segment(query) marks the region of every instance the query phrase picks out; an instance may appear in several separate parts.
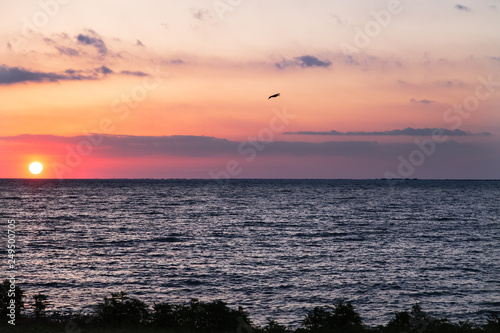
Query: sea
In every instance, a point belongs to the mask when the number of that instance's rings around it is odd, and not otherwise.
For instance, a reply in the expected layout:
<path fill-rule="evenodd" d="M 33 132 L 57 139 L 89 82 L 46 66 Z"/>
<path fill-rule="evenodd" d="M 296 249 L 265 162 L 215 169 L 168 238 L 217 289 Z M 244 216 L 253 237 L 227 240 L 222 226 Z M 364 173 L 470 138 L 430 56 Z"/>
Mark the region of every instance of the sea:
<path fill-rule="evenodd" d="M 15 220 L 16 240 L 16 282 L 26 293 L 26 304 L 32 303 L 32 296 L 39 293 L 47 295 L 51 305 L 48 310 L 64 313 L 92 312 L 97 304 L 112 293 L 122 291 L 151 305 L 161 302 L 184 304 L 194 297 L 202 301 L 223 300 L 232 308 L 243 307 L 255 324 L 265 324 L 269 318 L 291 327 L 298 327 L 307 312 L 317 306 L 330 306 L 340 300 L 351 301 L 366 325 L 386 324 L 398 311 L 410 310 L 417 303 L 429 314 L 453 321 L 484 321 L 489 311 L 500 311 L 500 181 L 412 180 L 241 180 L 78 180 L 0 179 L 0 215 L 3 244 L 0 254 L 4 263 L 7 259 L 6 241 L 8 220 Z"/>

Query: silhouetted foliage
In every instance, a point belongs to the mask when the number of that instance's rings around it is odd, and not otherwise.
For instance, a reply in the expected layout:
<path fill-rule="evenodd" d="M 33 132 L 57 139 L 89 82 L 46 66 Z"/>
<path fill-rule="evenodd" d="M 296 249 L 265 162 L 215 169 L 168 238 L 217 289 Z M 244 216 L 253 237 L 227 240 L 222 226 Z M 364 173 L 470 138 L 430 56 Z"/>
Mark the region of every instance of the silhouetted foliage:
<path fill-rule="evenodd" d="M 484 332 L 491 333 L 496 333 L 500 332 L 500 318 L 498 314 L 496 313 L 490 313 L 490 314 L 487 320 L 487 324 L 483 327 L 484 331 Z"/>
<path fill-rule="evenodd" d="M 304 320 L 302 321 L 302 325 L 308 330 L 315 333 L 318 332 L 363 332 L 364 330 L 362 325 L 362 321 L 359 314 L 355 311 L 351 302 L 338 301 L 333 308 L 328 308 L 316 307 L 306 315 Z"/>
<path fill-rule="evenodd" d="M 268 320 L 267 324 L 263 327 L 260 331 L 264 333 L 290 333 L 293 332 L 286 327 L 287 326 L 282 325 L 277 322 L 273 320 Z"/>
<path fill-rule="evenodd" d="M 406 312 L 399 312 L 395 313 L 395 317 L 388 322 L 390 323 L 387 324 L 385 332 L 398 332 L 409 331 L 411 327 L 410 320 L 410 315 L 409 313 L 405 311 Z"/>
<path fill-rule="evenodd" d="M 469 322 L 462 322 L 458 324 L 453 324 L 444 319 L 435 318 L 425 313 L 417 303 L 412 308 L 411 312 L 400 312 L 396 313 L 394 318 L 384 327 L 380 329 L 381 332 L 388 333 L 399 333 L 403 332 L 410 333 L 466 333 L 481 332 L 479 329 Z"/>
<path fill-rule="evenodd" d="M 48 300 L 48 296 L 39 293 L 39 294 L 33 296 L 34 301 L 33 305 L 35 317 L 37 318 L 41 318 L 45 316 L 45 312 L 49 304 L 47 300 Z"/>
<path fill-rule="evenodd" d="M 305 318 L 302 322 L 302 325 L 307 329 L 313 332 L 316 332 L 329 327 L 330 321 L 332 315 L 331 310 L 320 307 L 316 307 L 311 311 L 309 311 Z"/>
<path fill-rule="evenodd" d="M 143 302 L 137 299 L 129 298 L 126 293 L 122 292 L 117 293 L 112 293 L 110 298 L 105 297 L 104 302 L 97 305 L 96 314 L 97 320 L 100 324 L 119 326 L 123 325 L 126 326 L 135 326 L 147 323 L 150 316 L 147 305 Z"/>
<path fill-rule="evenodd" d="M 148 305 L 137 299 L 129 298 L 125 292 L 112 293 L 110 298 L 105 297 L 103 302 L 98 304 L 95 313 L 62 314 L 56 313 L 46 314 L 47 304 L 47 296 L 40 294 L 33 296 L 34 301 L 33 306 L 35 315 L 31 317 L 21 316 L 23 292 L 19 287 L 15 287 L 16 298 L 16 326 L 8 324 L 6 320 L 0 322 L 0 332 L 27 333 L 72 332 L 157 333 L 316 333 L 500 333 L 500 319 L 497 314 L 490 314 L 486 324 L 479 326 L 469 322 L 451 323 L 445 319 L 435 318 L 424 312 L 418 304 L 413 306 L 411 311 L 397 312 L 387 325 L 373 328 L 363 326 L 361 318 L 350 302 L 339 301 L 332 307 L 316 307 L 307 313 L 300 328 L 292 330 L 272 320 L 268 320 L 267 324 L 261 327 L 252 325 L 248 315 L 241 307 L 236 310 L 228 307 L 226 303 L 220 300 L 209 302 L 201 302 L 194 298 L 186 305 L 163 303 L 155 303 L 151 314 Z M 12 298 L 8 297 L 10 282 L 6 280 L 0 286 L 0 301 L 7 306 Z M 0 311 L 6 314 L 7 307 L 3 305 Z"/>
<path fill-rule="evenodd" d="M 153 323 L 164 328 L 172 328 L 192 330 L 207 332 L 236 332 L 239 326 L 243 324 L 250 325 L 250 321 L 248 315 L 241 307 L 237 310 L 232 309 L 228 307 L 225 302 L 218 300 L 209 303 L 201 302 L 196 299 L 192 299 L 188 305 L 173 305 L 166 303 L 159 303 L 154 305 Z"/>
<path fill-rule="evenodd" d="M 14 300 L 15 304 L 14 303 L 14 308 L 16 319 L 20 318 L 21 311 L 24 307 L 24 303 L 23 301 L 24 295 L 24 291 L 19 288 L 16 284 L 12 290 L 11 287 L 11 282 L 6 278 L 0 286 L 0 315 L 3 322 L 5 318 L 10 318 L 6 316 L 10 313 L 10 309 L 7 308 L 11 305 L 11 300 Z M 16 295 L 9 295 L 9 291 L 11 294 L 12 292 Z"/>
<path fill-rule="evenodd" d="M 153 307 L 153 323 L 161 327 L 165 327 L 169 328 L 172 327 L 176 327 L 178 322 L 176 305 L 174 305 L 167 303 L 155 303 Z"/>

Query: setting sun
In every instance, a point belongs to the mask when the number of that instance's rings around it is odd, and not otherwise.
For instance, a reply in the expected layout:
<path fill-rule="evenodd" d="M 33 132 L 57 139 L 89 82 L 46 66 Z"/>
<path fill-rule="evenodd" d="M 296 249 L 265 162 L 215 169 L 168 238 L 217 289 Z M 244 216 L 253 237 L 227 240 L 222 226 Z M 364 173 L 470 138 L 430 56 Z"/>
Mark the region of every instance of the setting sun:
<path fill-rule="evenodd" d="M 40 174 L 43 170 L 43 165 L 41 163 L 37 162 L 34 162 L 30 164 L 29 169 L 31 173 L 36 175 Z"/>

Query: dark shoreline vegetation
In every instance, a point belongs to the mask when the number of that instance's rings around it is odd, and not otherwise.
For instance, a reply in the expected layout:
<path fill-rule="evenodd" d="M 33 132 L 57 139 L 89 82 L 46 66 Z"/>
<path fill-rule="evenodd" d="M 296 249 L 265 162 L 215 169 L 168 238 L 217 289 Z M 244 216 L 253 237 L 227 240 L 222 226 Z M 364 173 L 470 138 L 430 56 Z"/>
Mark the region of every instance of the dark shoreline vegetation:
<path fill-rule="evenodd" d="M 381 333 L 499 333 L 500 329 L 500 318 L 498 313 L 491 312 L 486 323 L 481 325 L 470 322 L 452 323 L 443 318 L 436 318 L 426 314 L 418 304 L 413 305 L 410 311 L 396 312 L 391 320 L 385 325 L 370 327 L 363 324 L 361 317 L 356 311 L 351 302 L 340 301 L 329 307 L 315 307 L 303 317 L 300 328 L 292 329 L 270 319 L 265 326 L 253 325 L 248 313 L 241 307 L 232 310 L 222 301 L 203 302 L 193 299 L 187 304 L 155 303 L 151 306 L 122 292 L 112 294 L 96 305 L 94 313 L 61 314 L 57 312 L 48 313 L 47 309 L 51 304 L 46 295 L 40 294 L 34 295 L 30 303 L 24 302 L 25 292 L 15 285 L 15 299 L 7 294 L 12 289 L 9 281 L 5 280 L 0 286 L 0 313 L 3 318 L 0 324 L 1 332 L 45 333 L 52 332 L 78 333 L 97 332 L 151 332 L 194 333 L 200 332 L 270 333 L 362 333 L 366 332 Z M 22 312 L 26 308 L 31 308 L 32 314 L 28 315 Z M 8 307 L 13 298 L 16 306 Z M 15 317 L 15 325 L 7 323 Z"/>

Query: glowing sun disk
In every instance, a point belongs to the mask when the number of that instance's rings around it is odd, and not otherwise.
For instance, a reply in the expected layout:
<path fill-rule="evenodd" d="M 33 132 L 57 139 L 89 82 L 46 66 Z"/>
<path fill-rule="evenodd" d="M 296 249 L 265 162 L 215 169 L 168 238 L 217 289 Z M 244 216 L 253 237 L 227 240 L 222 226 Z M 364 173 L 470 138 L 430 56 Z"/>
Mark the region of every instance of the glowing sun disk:
<path fill-rule="evenodd" d="M 34 162 L 29 165 L 29 169 L 31 173 L 36 175 L 41 173 L 43 169 L 43 165 L 41 163 L 37 162 Z"/>

